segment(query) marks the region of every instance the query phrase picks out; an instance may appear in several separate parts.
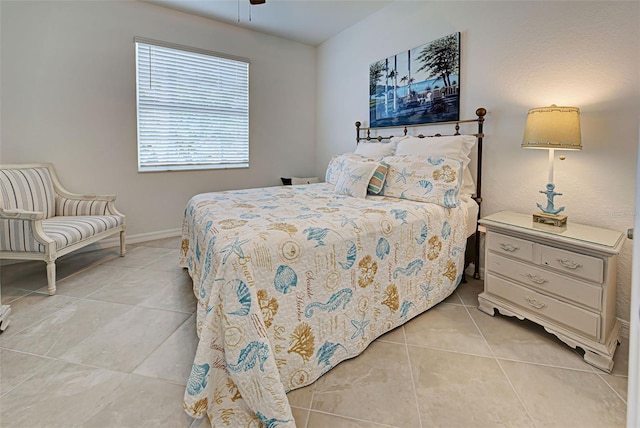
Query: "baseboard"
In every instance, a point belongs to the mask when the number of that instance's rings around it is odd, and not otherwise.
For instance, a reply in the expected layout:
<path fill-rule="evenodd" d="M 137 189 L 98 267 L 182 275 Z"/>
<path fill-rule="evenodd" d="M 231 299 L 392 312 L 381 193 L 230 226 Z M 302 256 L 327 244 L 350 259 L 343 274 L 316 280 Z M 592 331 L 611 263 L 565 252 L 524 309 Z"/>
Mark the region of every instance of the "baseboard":
<path fill-rule="evenodd" d="M 131 235 L 126 235 L 126 244 L 134 244 L 156 240 L 181 236 L 182 230 L 180 229 L 171 229 L 168 230 Z M 95 247 L 90 250 L 114 247 L 120 245 L 120 241 L 119 236 L 115 236 L 100 241 L 85 248 Z"/>
<path fill-rule="evenodd" d="M 621 328 L 620 333 L 621 337 L 628 339 L 630 336 L 630 322 L 628 321 L 622 320 L 618 318 L 618 320 L 621 324 Z"/>
<path fill-rule="evenodd" d="M 131 235 L 126 235 L 126 245 L 133 244 L 180 236 L 182 232 L 181 228 L 168 230 Z M 119 247 L 120 243 L 119 234 L 102 240 L 77 250 L 70 254 L 77 253 L 86 252 L 115 247 Z M 4 266 L 27 261 L 27 260 L 7 260 L 0 260 L 0 266 Z"/>

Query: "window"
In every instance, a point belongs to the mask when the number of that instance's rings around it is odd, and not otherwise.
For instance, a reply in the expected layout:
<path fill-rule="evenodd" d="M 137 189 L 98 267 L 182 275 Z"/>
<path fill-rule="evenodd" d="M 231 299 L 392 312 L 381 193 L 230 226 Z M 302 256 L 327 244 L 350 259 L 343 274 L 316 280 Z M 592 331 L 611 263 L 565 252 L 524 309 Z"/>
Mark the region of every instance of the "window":
<path fill-rule="evenodd" d="M 249 167 L 248 75 L 249 60 L 143 39 L 135 38 L 136 52 L 138 141 L 138 172 L 176 170 Z"/>

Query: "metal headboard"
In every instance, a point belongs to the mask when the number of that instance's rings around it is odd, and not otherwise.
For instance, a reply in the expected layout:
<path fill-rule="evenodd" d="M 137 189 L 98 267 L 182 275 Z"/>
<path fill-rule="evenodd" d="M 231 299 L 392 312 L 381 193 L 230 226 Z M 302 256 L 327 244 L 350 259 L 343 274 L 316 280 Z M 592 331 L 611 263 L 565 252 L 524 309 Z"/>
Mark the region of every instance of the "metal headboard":
<path fill-rule="evenodd" d="M 451 134 L 433 134 L 434 137 L 449 135 L 460 135 L 460 124 L 475 122 L 477 123 L 477 133 L 468 135 L 475 135 L 477 140 L 476 194 L 473 198 L 479 206 L 478 215 L 478 221 L 480 217 L 482 198 L 481 194 L 482 184 L 482 153 L 484 133 L 483 128 L 485 117 L 487 110 L 481 107 L 476 110 L 476 118 L 463 120 L 406 126 L 394 128 L 402 128 L 404 137 L 408 134 L 408 128 L 432 126 L 454 125 L 455 133 Z M 376 129 L 376 133 L 381 129 L 390 129 L 395 127 L 375 128 L 363 128 L 360 121 L 355 122 L 356 130 L 356 141 L 358 144 L 362 141 L 371 141 L 373 140 L 381 142 L 385 140 L 390 140 L 395 135 L 383 136 L 371 136 L 371 131 Z M 474 278 L 479 280 L 479 262 L 480 242 L 479 237 L 480 233 L 476 227 L 474 247 L 475 252 L 474 257 Z M 366 131 L 366 137 L 361 137 L 361 131 Z M 421 138 L 428 137 L 422 134 L 415 136 Z"/>

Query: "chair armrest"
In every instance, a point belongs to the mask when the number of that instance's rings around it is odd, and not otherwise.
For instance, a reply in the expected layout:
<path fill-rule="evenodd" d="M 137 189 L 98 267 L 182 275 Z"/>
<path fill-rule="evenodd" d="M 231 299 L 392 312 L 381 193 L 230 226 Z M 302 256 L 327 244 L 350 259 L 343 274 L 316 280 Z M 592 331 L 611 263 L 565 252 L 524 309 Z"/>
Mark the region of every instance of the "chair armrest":
<path fill-rule="evenodd" d="M 56 245 L 54 240 L 45 234 L 43 227 L 43 220 L 46 218 L 44 212 L 30 211 L 19 209 L 4 209 L 0 208 L 0 220 L 6 220 L 10 223 L 13 221 L 23 221 L 27 222 L 27 227 L 22 229 L 25 239 L 17 238 L 21 242 L 16 242 L 16 236 L 8 239 L 13 242 L 13 251 L 16 248 L 22 248 L 22 251 L 28 251 L 39 252 L 37 245 L 35 248 L 28 244 L 32 238 L 40 244 L 45 247 L 45 253 L 49 256 L 53 255 L 55 260 L 55 255 Z M 2 251 L 12 250 L 3 247 Z"/>
<path fill-rule="evenodd" d="M 115 215 L 124 216 L 118 212 L 114 205 L 116 199 L 116 195 L 80 194 L 74 194 L 57 185 L 55 189 L 56 193 L 56 216 L 102 215 Z"/>
<path fill-rule="evenodd" d="M 56 207 L 56 216 L 80 216 L 103 215 L 115 215 L 124 216 L 118 212 L 114 205 L 115 195 L 86 195 L 70 194 L 66 194 L 57 194 L 55 203 Z"/>
<path fill-rule="evenodd" d="M 64 192 L 59 192 L 59 195 L 64 198 L 72 200 L 85 201 L 105 201 L 110 202 L 115 201 L 117 195 L 103 195 L 89 194 L 83 195 Z"/>
<path fill-rule="evenodd" d="M 0 208 L 0 218 L 4 219 L 19 220 L 43 220 L 45 217 L 43 212 L 31 211 L 24 210 L 20 209 L 4 209 Z"/>

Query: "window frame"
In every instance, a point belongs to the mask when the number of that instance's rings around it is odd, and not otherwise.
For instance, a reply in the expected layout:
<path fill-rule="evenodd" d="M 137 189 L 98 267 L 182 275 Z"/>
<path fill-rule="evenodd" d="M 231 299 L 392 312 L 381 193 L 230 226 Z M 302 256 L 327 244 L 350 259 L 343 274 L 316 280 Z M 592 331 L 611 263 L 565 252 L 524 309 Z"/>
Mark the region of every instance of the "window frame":
<path fill-rule="evenodd" d="M 246 58 L 207 50 L 171 43 L 140 37 L 134 37 L 134 42 L 136 82 L 136 130 L 137 168 L 139 173 L 154 172 L 207 170 L 248 168 L 250 151 L 249 124 L 249 84 L 250 60 Z M 242 78 L 247 79 L 242 83 L 246 83 L 246 105 L 246 115 L 238 115 L 242 123 L 238 129 L 242 136 L 246 135 L 246 139 L 241 137 L 241 144 L 246 144 L 246 160 L 226 163 L 221 162 L 201 163 L 196 162 L 190 163 L 184 159 L 175 161 L 171 163 L 152 165 L 144 165 L 144 160 L 141 155 L 141 143 L 144 144 L 144 137 L 140 134 L 145 126 L 141 126 L 141 100 L 139 52 L 139 48 L 147 46 L 176 50 L 182 52 L 212 57 L 218 60 L 227 60 L 246 64 L 246 75 L 242 74 Z M 219 149 L 226 146 L 220 145 L 215 146 Z M 148 73 L 152 75 L 152 69 Z M 168 145 L 173 144 L 169 140 Z M 175 111 L 179 110 L 174 106 Z M 201 147 L 206 148 L 206 144 Z M 241 67 L 245 65 L 237 65 Z"/>

